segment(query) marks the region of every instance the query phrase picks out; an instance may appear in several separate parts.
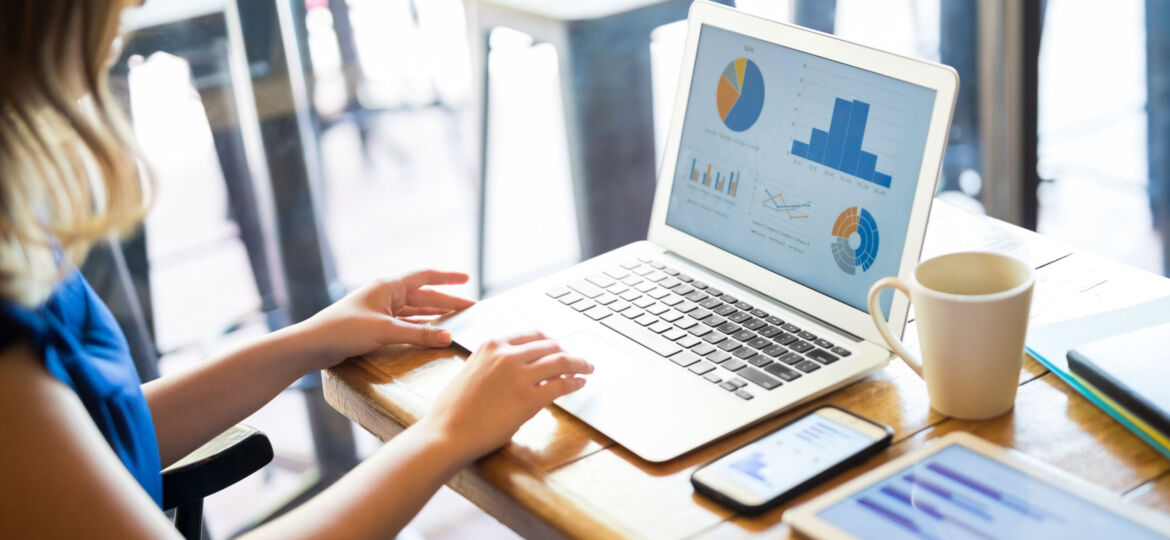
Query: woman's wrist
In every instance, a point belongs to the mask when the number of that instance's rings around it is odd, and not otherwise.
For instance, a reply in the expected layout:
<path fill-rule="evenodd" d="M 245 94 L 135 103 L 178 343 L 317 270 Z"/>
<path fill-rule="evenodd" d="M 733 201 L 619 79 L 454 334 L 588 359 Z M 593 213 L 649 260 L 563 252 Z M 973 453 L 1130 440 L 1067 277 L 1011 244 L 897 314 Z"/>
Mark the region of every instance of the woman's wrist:
<path fill-rule="evenodd" d="M 407 432 L 411 432 L 428 450 L 428 456 L 444 461 L 451 468 L 453 472 L 480 457 L 461 437 L 440 425 L 429 416 L 425 416 L 408 428 Z"/>
<path fill-rule="evenodd" d="M 280 329 L 270 334 L 266 337 L 285 359 L 285 361 L 295 365 L 300 372 L 298 376 L 302 376 L 331 367 L 339 361 L 332 357 L 329 353 L 326 339 L 319 335 L 318 329 L 312 324 L 310 319 Z"/>

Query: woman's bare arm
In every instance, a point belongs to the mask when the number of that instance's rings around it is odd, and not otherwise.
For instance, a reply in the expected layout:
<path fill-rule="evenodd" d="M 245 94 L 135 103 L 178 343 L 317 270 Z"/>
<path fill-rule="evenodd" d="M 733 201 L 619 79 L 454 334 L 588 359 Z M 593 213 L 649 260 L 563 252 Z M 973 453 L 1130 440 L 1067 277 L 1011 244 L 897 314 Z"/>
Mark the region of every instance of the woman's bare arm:
<path fill-rule="evenodd" d="M 423 315 L 436 315 L 467 307 L 475 303 L 424 286 L 461 283 L 467 280 L 466 274 L 424 270 L 399 279 L 376 282 L 359 289 L 307 320 L 268 335 L 235 351 L 203 363 L 191 370 L 166 376 L 142 386 L 153 417 L 162 463 L 166 467 L 253 413 L 302 376 L 331 366 L 349 357 L 360 355 L 393 343 L 408 343 L 426 346 L 444 346 L 450 343 L 450 334 L 435 327 L 415 324 L 408 318 Z"/>
<path fill-rule="evenodd" d="M 376 454 L 323 493 L 275 521 L 252 532 L 250 536 L 284 538 L 391 537 L 407 523 L 441 484 L 463 465 L 508 441 L 521 424 L 554 399 L 582 387 L 584 380 L 573 375 L 593 371 L 586 361 L 565 354 L 556 344 L 538 333 L 488 344 L 469 359 L 464 369 L 439 397 L 431 414 L 383 446 Z M 115 456 L 72 391 L 51 377 L 27 347 L 14 347 L 0 353 L 0 414 L 8 431 L 0 450 L 0 537 L 71 537 L 156 538 L 177 536 L 175 530 Z"/>
<path fill-rule="evenodd" d="M 49 374 L 27 346 L 17 345 L 0 352 L 0 415 L 4 433 L 0 441 L 0 538 L 78 538 L 155 538 L 178 537 L 177 532 L 111 449 L 74 392 Z"/>
<path fill-rule="evenodd" d="M 339 537 L 348 538 L 391 538 L 411 519 L 443 482 L 465 464 L 507 443 L 520 425 L 557 397 L 580 389 L 586 380 L 574 375 L 592 372 L 592 366 L 582 359 L 565 354 L 556 343 L 537 333 L 489 342 L 469 358 L 465 367 L 439 396 L 431 412 L 418 422 L 390 441 L 377 453 L 320 495 L 256 532 L 254 537 L 291 538 Z"/>
<path fill-rule="evenodd" d="M 165 468 L 259 409 L 295 381 L 318 367 L 304 336 L 298 327 L 292 326 L 273 333 L 221 357 L 209 360 L 193 369 L 159 378 L 142 386 L 152 415 L 162 463 Z"/>

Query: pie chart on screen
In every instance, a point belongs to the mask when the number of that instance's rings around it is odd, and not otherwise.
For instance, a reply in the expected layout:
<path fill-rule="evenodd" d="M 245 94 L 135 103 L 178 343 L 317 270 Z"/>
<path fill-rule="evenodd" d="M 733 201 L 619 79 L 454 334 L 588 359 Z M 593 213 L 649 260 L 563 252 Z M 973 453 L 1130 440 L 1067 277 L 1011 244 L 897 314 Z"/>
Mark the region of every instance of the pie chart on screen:
<path fill-rule="evenodd" d="M 756 63 L 746 58 L 737 58 L 727 65 L 721 76 L 718 84 L 716 98 L 719 115 L 724 124 L 733 131 L 740 132 L 747 130 L 756 122 L 762 110 L 764 98 L 764 84 L 762 74 Z"/>

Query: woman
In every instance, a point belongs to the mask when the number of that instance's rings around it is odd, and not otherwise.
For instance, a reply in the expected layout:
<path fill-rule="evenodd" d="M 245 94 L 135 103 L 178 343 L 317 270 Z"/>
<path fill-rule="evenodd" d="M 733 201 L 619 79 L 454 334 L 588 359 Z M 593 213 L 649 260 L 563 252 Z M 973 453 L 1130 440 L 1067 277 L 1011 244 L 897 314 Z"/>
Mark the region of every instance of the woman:
<path fill-rule="evenodd" d="M 366 286 L 305 321 L 188 371 L 139 386 L 124 339 L 110 316 L 76 269 L 92 242 L 136 225 L 144 214 L 150 189 L 136 174 L 135 148 L 108 95 L 105 75 L 124 0 L 10 0 L 0 3 L 0 244 L 0 418 L 4 418 L 0 454 L 0 537 L 164 537 L 178 534 L 160 510 L 161 490 L 159 471 L 257 410 L 299 377 L 395 342 L 444 347 L 452 339 L 446 331 L 409 322 L 409 317 L 440 314 L 470 306 L 472 302 L 425 287 L 466 282 L 465 274 L 429 271 Z M 490 343 L 476 352 L 426 416 L 325 492 L 252 534 L 279 537 L 389 537 L 404 526 L 440 485 L 460 467 L 506 443 L 521 424 L 554 399 L 581 387 L 592 367 L 538 333 Z"/>

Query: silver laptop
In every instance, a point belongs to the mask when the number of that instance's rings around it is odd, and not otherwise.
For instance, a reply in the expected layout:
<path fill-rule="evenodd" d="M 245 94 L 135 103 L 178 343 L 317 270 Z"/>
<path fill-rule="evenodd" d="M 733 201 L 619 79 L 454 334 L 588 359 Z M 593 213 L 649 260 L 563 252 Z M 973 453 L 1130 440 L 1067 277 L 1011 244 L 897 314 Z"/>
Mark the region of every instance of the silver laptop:
<path fill-rule="evenodd" d="M 647 241 L 636 242 L 485 301 L 445 322 L 458 343 L 474 351 L 486 340 L 538 328 L 597 367 L 583 390 L 556 400 L 556 404 L 648 461 L 665 461 L 856 380 L 884 366 L 891 356 L 868 315 L 867 292 L 883 276 L 908 276 L 919 257 L 958 84 L 953 70 L 699 1 L 692 7 L 683 64 Z M 900 334 L 907 320 L 908 300 L 889 294 L 878 301 L 894 332 Z"/>

